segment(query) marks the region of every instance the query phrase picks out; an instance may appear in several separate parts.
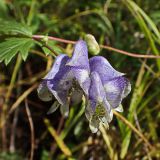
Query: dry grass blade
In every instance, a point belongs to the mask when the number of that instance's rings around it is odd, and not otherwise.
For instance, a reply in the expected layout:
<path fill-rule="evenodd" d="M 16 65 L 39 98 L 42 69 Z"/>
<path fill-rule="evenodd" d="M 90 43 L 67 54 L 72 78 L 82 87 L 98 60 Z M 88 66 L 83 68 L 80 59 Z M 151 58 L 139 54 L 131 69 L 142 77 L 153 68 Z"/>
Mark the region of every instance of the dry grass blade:
<path fill-rule="evenodd" d="M 113 111 L 116 116 L 121 120 L 131 129 L 146 143 L 150 149 L 153 149 L 154 148 L 142 133 L 138 130 L 125 118 L 120 114 L 118 112 L 114 111 Z"/>
<path fill-rule="evenodd" d="M 48 119 L 44 119 L 44 122 L 48 130 L 53 137 L 57 143 L 57 144 L 63 153 L 67 156 L 71 156 L 72 154 L 70 150 L 65 144 L 63 140 L 62 140 L 60 136 L 59 137 L 55 130 L 51 125 Z"/>
<path fill-rule="evenodd" d="M 116 150 L 114 150 L 111 144 L 111 142 L 108 135 L 107 134 L 104 126 L 102 125 L 101 124 L 99 128 L 100 130 L 102 135 L 105 142 L 107 146 L 107 151 L 109 156 L 111 160 L 118 160 L 118 156 Z"/>

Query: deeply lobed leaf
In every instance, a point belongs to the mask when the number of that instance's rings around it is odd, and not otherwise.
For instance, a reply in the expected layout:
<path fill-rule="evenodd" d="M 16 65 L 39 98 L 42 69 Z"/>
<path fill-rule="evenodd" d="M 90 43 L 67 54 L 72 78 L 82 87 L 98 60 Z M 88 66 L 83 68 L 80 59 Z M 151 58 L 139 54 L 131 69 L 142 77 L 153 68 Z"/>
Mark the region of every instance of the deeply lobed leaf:
<path fill-rule="evenodd" d="M 10 39 L 5 39 L 7 40 L 1 43 L 0 44 L 0 62 L 5 61 L 6 66 L 7 65 L 15 55 L 19 52 L 21 55 L 24 61 L 25 59 L 26 61 L 26 57 L 27 59 L 29 49 L 31 48 L 33 44 L 33 40 L 29 38 L 8 38 Z"/>

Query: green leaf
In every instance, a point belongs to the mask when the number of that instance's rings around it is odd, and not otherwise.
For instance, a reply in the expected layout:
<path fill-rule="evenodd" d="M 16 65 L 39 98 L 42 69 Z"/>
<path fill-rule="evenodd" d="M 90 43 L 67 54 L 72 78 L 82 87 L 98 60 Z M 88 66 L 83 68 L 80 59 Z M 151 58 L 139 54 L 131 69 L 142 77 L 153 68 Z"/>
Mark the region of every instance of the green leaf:
<path fill-rule="evenodd" d="M 146 22 L 149 26 L 150 28 L 157 37 L 159 40 L 160 38 L 160 33 L 157 27 L 150 17 L 137 5 L 134 1 L 128 0 L 128 2 L 132 7 L 133 8 L 142 15 L 142 16 Z"/>
<path fill-rule="evenodd" d="M 6 66 L 7 65 L 15 55 L 19 52 L 21 55 L 24 61 L 25 59 L 26 61 L 26 57 L 27 59 L 29 49 L 31 48 L 33 44 L 33 40 L 29 38 L 8 38 L 10 39 L 5 39 L 7 40 L 1 43 L 0 44 L 0 62 L 5 61 Z"/>
<path fill-rule="evenodd" d="M 0 35 L 14 35 L 12 36 L 17 35 L 21 35 L 25 36 L 24 35 L 28 37 L 31 37 L 32 36 L 32 32 L 31 28 L 26 25 L 13 21 L 14 20 L 8 21 L 4 21 L 4 19 L 0 19 Z"/>

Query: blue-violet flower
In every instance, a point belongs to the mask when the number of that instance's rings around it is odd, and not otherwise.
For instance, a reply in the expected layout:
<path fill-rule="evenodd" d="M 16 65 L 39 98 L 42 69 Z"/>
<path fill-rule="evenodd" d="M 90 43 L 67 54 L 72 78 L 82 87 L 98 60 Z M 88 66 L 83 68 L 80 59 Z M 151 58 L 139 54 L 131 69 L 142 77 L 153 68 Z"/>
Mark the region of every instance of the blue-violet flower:
<path fill-rule="evenodd" d="M 56 59 L 50 72 L 45 76 L 43 81 L 40 85 L 38 89 L 38 93 L 40 98 L 45 101 L 49 101 L 52 100 L 53 96 L 57 99 L 59 105 L 58 106 L 56 101 L 51 108 L 51 111 L 55 111 L 60 105 L 61 111 L 67 117 L 69 110 L 69 105 L 72 101 L 74 104 L 80 102 L 83 94 L 86 98 L 86 108 L 85 113 L 88 120 L 90 124 L 90 128 L 93 133 L 97 132 L 99 127 L 100 123 L 107 125 L 112 120 L 113 114 L 113 110 L 121 112 L 123 111 L 121 104 L 123 98 L 127 96 L 131 90 L 131 86 L 129 81 L 124 77 L 124 73 L 121 73 L 115 70 L 105 58 L 101 56 L 95 56 L 89 59 L 88 58 L 88 51 L 86 41 L 80 40 L 76 43 L 73 54 L 71 58 L 64 54 L 59 55 Z"/>

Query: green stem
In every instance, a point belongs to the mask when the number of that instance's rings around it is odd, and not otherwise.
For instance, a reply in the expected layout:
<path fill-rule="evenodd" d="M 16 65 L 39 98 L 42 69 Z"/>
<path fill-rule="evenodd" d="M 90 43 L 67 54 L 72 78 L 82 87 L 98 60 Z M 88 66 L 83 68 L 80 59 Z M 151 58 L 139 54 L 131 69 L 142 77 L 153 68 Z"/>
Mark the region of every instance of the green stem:
<path fill-rule="evenodd" d="M 16 64 L 14 68 L 10 83 L 7 94 L 6 95 L 6 103 L 8 103 L 9 98 L 11 94 L 12 90 L 14 86 L 15 81 L 17 76 L 18 71 L 22 61 L 22 59 L 20 55 L 20 53 L 17 58 Z"/>
<path fill-rule="evenodd" d="M 17 75 L 18 71 L 22 61 L 22 59 L 20 55 L 18 55 L 15 67 L 14 68 L 13 72 L 9 86 L 7 93 L 6 92 L 5 102 L 2 108 L 2 111 L 0 121 L 1 119 L 0 124 L 0 126 L 4 127 L 2 129 L 2 140 L 3 148 L 5 151 L 6 147 L 6 142 L 7 144 L 6 139 L 6 125 L 4 124 L 5 122 L 7 111 L 9 99 L 13 89 L 14 85 Z"/>
<path fill-rule="evenodd" d="M 6 117 L 6 113 L 9 100 L 11 94 L 14 87 L 14 85 L 17 75 L 18 71 L 22 61 L 22 59 L 20 55 L 18 55 L 15 67 L 14 68 L 13 72 L 9 86 L 7 93 L 6 92 L 5 102 L 2 109 L 2 114 L 1 118 L 2 116 L 1 122 L 3 122 L 3 121 Z"/>

